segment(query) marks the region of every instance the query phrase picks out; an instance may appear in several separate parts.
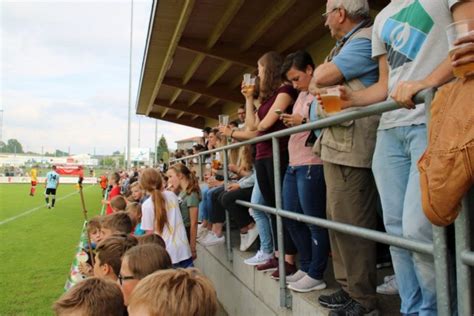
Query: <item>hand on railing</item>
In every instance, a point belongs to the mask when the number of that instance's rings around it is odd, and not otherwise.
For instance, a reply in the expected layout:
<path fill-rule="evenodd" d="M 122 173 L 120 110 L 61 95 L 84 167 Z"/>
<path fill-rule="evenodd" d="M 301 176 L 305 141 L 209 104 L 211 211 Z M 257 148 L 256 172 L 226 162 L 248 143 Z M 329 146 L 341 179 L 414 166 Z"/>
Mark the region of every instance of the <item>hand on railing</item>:
<path fill-rule="evenodd" d="M 230 185 L 229 183 L 226 189 L 228 191 L 234 191 L 240 189 L 240 185 L 237 183 L 231 183 Z"/>
<path fill-rule="evenodd" d="M 413 100 L 413 97 L 420 91 L 431 86 L 425 81 L 421 80 L 416 81 L 414 80 L 411 81 L 400 81 L 392 92 L 390 97 L 402 107 L 409 109 L 413 109 L 417 106 Z"/>

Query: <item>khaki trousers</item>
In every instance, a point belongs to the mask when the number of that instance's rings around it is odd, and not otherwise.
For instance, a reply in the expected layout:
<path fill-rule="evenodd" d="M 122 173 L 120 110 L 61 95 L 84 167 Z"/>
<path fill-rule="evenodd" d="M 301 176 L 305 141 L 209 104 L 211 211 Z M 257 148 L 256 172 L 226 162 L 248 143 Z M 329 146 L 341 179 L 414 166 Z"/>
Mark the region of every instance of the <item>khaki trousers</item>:
<path fill-rule="evenodd" d="M 350 167 L 324 162 L 324 171 L 327 190 L 327 218 L 334 221 L 376 230 L 377 215 L 376 210 L 377 193 L 371 169 Z M 334 272 L 336 280 L 351 297 L 368 309 L 376 308 L 376 253 L 375 242 L 330 230 L 329 232 Z"/>

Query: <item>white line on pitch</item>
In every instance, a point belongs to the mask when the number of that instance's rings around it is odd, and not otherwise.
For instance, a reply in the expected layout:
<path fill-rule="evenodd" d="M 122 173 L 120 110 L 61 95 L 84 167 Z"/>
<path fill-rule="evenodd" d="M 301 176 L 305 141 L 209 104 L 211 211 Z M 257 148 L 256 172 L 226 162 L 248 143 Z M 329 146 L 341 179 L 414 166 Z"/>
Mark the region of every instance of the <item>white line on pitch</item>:
<path fill-rule="evenodd" d="M 2 221 L 0 221 L 0 226 L 7 223 L 15 220 L 19 218 L 27 215 L 31 213 L 40 209 L 45 208 L 45 206 L 43 205 L 31 209 L 22 213 L 7 219 Z M 56 200 L 59 201 L 63 200 L 75 194 L 77 194 L 80 192 L 76 191 L 58 199 Z"/>

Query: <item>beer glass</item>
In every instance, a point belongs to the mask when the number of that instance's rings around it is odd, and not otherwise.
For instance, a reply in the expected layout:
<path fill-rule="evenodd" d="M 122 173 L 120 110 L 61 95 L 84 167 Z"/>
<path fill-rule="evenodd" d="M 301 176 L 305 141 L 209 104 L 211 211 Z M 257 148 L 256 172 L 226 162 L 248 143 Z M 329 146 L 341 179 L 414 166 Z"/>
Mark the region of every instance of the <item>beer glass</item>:
<path fill-rule="evenodd" d="M 229 115 L 222 114 L 218 116 L 219 122 L 219 126 L 227 126 L 229 123 Z"/>
<path fill-rule="evenodd" d="M 331 86 L 323 88 L 322 89 L 321 94 L 320 94 L 325 113 L 335 113 L 341 111 L 342 102 L 340 96 L 340 92 L 338 86 Z"/>
<path fill-rule="evenodd" d="M 243 88 L 245 92 L 245 93 L 250 89 L 254 90 L 255 82 L 256 78 L 254 77 L 249 73 L 245 73 L 243 76 Z"/>
<path fill-rule="evenodd" d="M 470 19 L 468 20 L 462 20 L 448 25 L 446 29 L 449 47 L 449 55 L 451 58 L 453 54 L 462 47 L 468 44 L 455 45 L 454 42 L 458 39 L 474 32 L 474 19 Z M 474 62 L 470 63 L 459 66 L 453 68 L 453 75 L 459 78 L 464 78 L 468 72 L 474 72 Z"/>

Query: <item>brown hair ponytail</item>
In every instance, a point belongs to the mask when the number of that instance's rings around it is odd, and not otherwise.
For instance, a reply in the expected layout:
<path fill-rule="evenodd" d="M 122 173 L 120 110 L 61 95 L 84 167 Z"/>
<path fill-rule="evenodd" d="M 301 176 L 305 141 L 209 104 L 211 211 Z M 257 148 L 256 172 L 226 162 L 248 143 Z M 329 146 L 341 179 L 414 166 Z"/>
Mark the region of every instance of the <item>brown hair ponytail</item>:
<path fill-rule="evenodd" d="M 155 221 L 156 229 L 159 234 L 162 234 L 164 228 L 168 223 L 166 204 L 163 196 L 161 190 L 162 184 L 163 182 L 160 173 L 156 169 L 150 168 L 146 168 L 142 173 L 140 177 L 140 183 L 144 190 L 145 190 L 151 194 L 151 198 L 154 205 Z"/>

